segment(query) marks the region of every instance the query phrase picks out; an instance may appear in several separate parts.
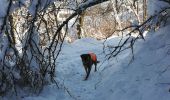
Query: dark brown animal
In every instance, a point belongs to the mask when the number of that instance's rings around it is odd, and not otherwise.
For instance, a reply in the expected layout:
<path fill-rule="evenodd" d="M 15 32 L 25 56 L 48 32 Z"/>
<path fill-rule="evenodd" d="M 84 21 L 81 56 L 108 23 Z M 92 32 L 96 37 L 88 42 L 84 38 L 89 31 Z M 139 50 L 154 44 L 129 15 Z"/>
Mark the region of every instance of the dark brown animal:
<path fill-rule="evenodd" d="M 87 53 L 89 54 L 84 54 L 80 55 L 81 59 L 82 59 L 83 65 L 87 75 L 86 74 L 85 80 L 87 80 L 87 77 L 88 79 L 93 63 L 95 66 L 95 71 L 97 71 L 97 67 L 96 69 L 97 65 L 98 62 L 99 64 L 99 61 L 97 61 L 97 57 L 96 54 L 92 53 Z"/>

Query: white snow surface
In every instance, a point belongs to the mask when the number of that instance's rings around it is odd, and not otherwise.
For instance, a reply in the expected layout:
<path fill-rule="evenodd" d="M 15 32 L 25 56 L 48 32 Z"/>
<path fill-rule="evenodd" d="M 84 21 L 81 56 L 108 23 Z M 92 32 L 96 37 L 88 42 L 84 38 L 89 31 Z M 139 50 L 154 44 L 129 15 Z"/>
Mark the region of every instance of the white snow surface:
<path fill-rule="evenodd" d="M 6 10 L 8 6 L 8 0 L 0 0 L 1 1 L 0 4 L 0 17 L 4 17 L 6 14 Z"/>
<path fill-rule="evenodd" d="M 147 3 L 148 1 L 148 6 L 147 4 L 148 10 L 148 16 L 154 15 L 156 11 L 157 12 L 161 11 L 162 8 L 169 7 L 169 4 L 160 0 L 148 0 Z"/>
<path fill-rule="evenodd" d="M 169 30 L 170 26 L 165 26 L 167 27 L 162 28 L 156 32 L 146 34 L 145 41 L 139 40 L 135 45 L 134 50 L 134 54 L 135 58 L 133 62 L 129 64 L 132 56 L 131 52 L 129 50 L 125 51 L 115 58 L 110 59 L 105 61 L 105 55 L 103 52 L 103 41 L 98 41 L 92 38 L 86 38 L 78 40 L 71 44 L 66 43 L 65 42 L 59 57 L 57 61 L 56 72 L 56 79 L 60 88 L 58 89 L 56 85 L 52 84 L 45 87 L 42 92 L 38 95 L 32 95 L 19 97 L 15 98 L 10 97 L 4 98 L 0 97 L 0 100 L 62 100 L 170 100 L 170 91 L 169 93 L 170 85 L 170 37 Z M 94 72 L 94 66 L 87 81 L 83 80 L 86 74 L 81 61 L 80 55 L 89 52 L 93 52 L 97 55 L 100 62 L 97 68 L 98 72 Z M 0 5 L 0 17 L 5 17 L 8 4 L 7 0 L 1 0 Z M 106 44 L 116 44 L 121 37 L 114 37 L 110 38 L 106 41 Z M 160 4 L 157 6 L 151 7 L 150 14 L 153 14 L 156 7 L 160 8 Z M 35 6 L 36 2 L 30 7 L 30 11 L 34 14 Z M 155 4 L 157 0 L 149 0 L 150 2 L 154 1 Z"/>
<path fill-rule="evenodd" d="M 129 50 L 124 52 L 117 57 L 103 62 L 105 59 L 105 55 L 102 50 L 103 50 L 103 44 L 102 46 L 103 41 L 98 41 L 94 39 L 90 38 L 86 38 L 78 40 L 71 44 L 65 43 L 64 44 L 62 51 L 58 59 L 56 69 L 56 79 L 61 89 L 58 89 L 56 85 L 52 84 L 45 87 L 45 88 L 39 96 L 25 96 L 20 100 L 169 100 L 170 96 L 170 91 L 169 93 L 170 85 L 170 60 L 169 62 L 170 56 L 170 36 L 169 31 L 170 25 L 161 29 L 154 33 L 148 33 L 146 37 L 145 36 L 146 41 L 140 40 L 135 44 L 134 50 L 134 54 L 135 58 L 133 62 L 129 64 L 132 56 Z M 94 65 L 89 77 L 88 80 L 84 81 L 85 73 L 80 56 L 80 55 L 84 53 L 88 53 L 89 52 L 93 52 L 97 55 L 100 62 L 98 65 L 97 72 L 94 72 Z M 108 38 L 110 39 L 105 43 L 107 44 L 116 43 L 119 37 Z"/>

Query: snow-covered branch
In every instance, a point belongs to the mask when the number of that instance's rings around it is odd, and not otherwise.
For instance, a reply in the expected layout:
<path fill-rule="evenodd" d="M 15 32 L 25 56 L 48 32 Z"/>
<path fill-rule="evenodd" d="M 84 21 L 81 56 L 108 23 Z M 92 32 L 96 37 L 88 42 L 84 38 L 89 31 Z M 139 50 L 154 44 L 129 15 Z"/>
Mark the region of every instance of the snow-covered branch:
<path fill-rule="evenodd" d="M 73 14 L 66 19 L 58 28 L 55 34 L 54 35 L 54 36 L 51 43 L 49 47 L 49 49 L 51 49 L 55 41 L 57 35 L 66 24 L 68 24 L 68 21 L 75 17 L 75 16 L 79 15 L 88 8 L 93 6 L 104 2 L 108 1 L 110 0 L 89 0 L 87 1 L 78 7 Z"/>

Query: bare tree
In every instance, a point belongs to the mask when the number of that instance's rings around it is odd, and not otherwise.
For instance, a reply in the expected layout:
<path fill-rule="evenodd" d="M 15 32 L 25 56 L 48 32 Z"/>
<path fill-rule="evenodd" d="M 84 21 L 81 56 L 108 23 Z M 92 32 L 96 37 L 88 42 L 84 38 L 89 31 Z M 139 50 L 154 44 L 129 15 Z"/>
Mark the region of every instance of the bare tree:
<path fill-rule="evenodd" d="M 157 12 L 153 15 L 152 15 L 146 19 L 142 23 L 134 25 L 131 25 L 119 30 L 114 31 L 116 32 L 117 31 L 122 33 L 121 38 L 117 44 L 113 46 L 114 45 L 105 45 L 105 42 L 104 45 L 104 51 L 107 50 L 109 50 L 109 52 L 107 52 L 106 57 L 108 59 L 114 58 L 115 57 L 121 53 L 122 52 L 128 49 L 130 49 L 132 53 L 132 58 L 130 62 L 134 60 L 134 45 L 138 39 L 142 39 L 145 40 L 144 35 L 143 33 L 147 30 L 151 31 L 164 26 L 168 23 L 168 19 L 170 18 L 169 13 L 169 11 L 170 7 L 163 7 L 161 11 Z M 129 33 L 128 31 L 128 34 L 126 30 L 129 30 L 127 29 L 132 28 L 132 29 Z M 137 34 L 136 36 L 132 36 L 133 33 Z M 127 33 L 126 35 L 122 34 L 124 33 Z M 165 2 L 167 2 L 166 0 Z"/>
<path fill-rule="evenodd" d="M 62 23 L 58 21 L 57 16 L 59 11 L 63 9 L 71 9 L 68 6 L 69 0 L 53 2 L 52 0 L 47 0 L 45 3 L 40 0 L 24 1 L 23 2 L 11 0 L 9 0 L 8 8 L 5 15 L 3 19 L 3 25 L 0 26 L 1 31 L 4 35 L 4 45 L 1 51 L 3 55 L 1 56 L 0 61 L 1 59 L 0 66 L 0 95 L 4 95 L 8 92 L 14 92 L 16 96 L 18 87 L 29 87 L 33 92 L 38 93 L 43 89 L 43 86 L 51 82 L 56 82 L 54 79 L 55 75 L 56 65 L 56 61 L 58 56 L 60 52 L 65 38 L 67 34 L 69 20 L 77 16 L 82 14 L 87 8 L 103 2 L 108 1 L 109 0 L 95 0 L 91 1 L 83 2 L 72 10 L 75 12 L 69 16 Z M 66 32 L 61 34 L 61 28 L 66 27 Z M 13 11 L 11 11 L 11 7 L 14 5 L 18 7 Z"/>
<path fill-rule="evenodd" d="M 152 29 L 152 26 L 165 22 L 169 18 L 168 14 L 163 14 L 170 8 L 165 8 L 161 11 L 152 16 L 147 19 L 142 23 L 137 24 L 123 27 L 121 17 L 124 15 L 120 12 L 123 11 L 127 12 L 130 10 L 137 15 L 140 13 L 133 7 L 133 3 L 130 1 L 129 3 L 122 0 L 121 1 L 115 0 L 110 2 L 109 0 L 87 0 L 80 2 L 72 8 L 68 7 L 72 2 L 68 0 L 53 2 L 53 0 L 48 0 L 45 2 L 40 2 L 43 0 L 35 0 L 22 2 L 14 0 L 9 0 L 7 9 L 6 14 L 3 18 L 3 23 L 0 27 L 0 30 L 3 34 L 3 45 L 1 48 L 1 53 L 4 54 L 0 56 L 0 95 L 4 95 L 8 92 L 14 92 L 16 96 L 18 87 L 29 87 L 33 92 L 38 93 L 43 89 L 43 86 L 52 82 L 57 82 L 54 80 L 56 68 L 56 62 L 62 48 L 63 42 L 65 38 L 68 33 L 68 24 L 70 20 L 74 18 L 83 14 L 87 9 L 91 7 L 108 1 L 110 6 L 106 9 L 106 12 L 102 12 L 102 16 L 107 15 L 107 12 L 111 13 L 113 11 L 114 17 L 113 24 L 111 20 L 109 24 L 113 25 L 117 24 L 118 28 L 113 30 L 111 29 L 109 30 L 103 29 L 104 31 L 108 31 L 109 35 L 107 37 L 111 36 L 112 33 L 119 32 L 121 33 L 122 38 L 117 45 L 113 46 L 107 46 L 111 51 L 105 56 L 109 59 L 116 56 L 120 53 L 127 49 L 131 49 L 133 55 L 133 47 L 137 39 L 144 39 L 143 32 L 148 29 Z M 67 17 L 64 21 L 60 22 L 57 17 L 59 13 L 63 9 L 69 9 L 73 10 L 73 13 Z M 102 27 L 107 27 L 106 21 L 107 23 L 110 20 L 103 20 L 101 26 Z M 13 5 L 17 6 L 16 10 L 11 10 Z M 126 31 L 130 29 L 131 27 L 131 31 L 126 34 L 122 34 Z M 64 26 L 66 31 L 63 34 L 61 31 Z M 137 35 L 136 37 L 132 37 L 132 33 L 136 33 Z M 160 20 L 154 21 L 157 17 Z M 165 1 L 169 3 L 169 1 L 165 0 Z M 130 8 L 128 7 L 130 3 Z"/>

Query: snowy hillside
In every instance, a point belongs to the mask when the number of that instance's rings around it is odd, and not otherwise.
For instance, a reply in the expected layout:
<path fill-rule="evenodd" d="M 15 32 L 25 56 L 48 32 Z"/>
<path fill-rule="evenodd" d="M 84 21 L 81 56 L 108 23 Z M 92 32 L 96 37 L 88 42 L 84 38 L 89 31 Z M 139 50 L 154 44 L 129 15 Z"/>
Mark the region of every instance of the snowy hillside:
<path fill-rule="evenodd" d="M 105 59 L 105 55 L 103 54 L 102 47 L 102 41 L 98 41 L 91 38 L 87 38 L 75 41 L 74 43 L 70 44 L 65 43 L 57 64 L 56 79 L 59 83 L 60 90 L 55 85 L 51 85 L 47 86 L 39 96 L 27 97 L 21 98 L 24 100 L 169 100 L 170 96 L 170 91 L 169 93 L 170 85 L 170 61 L 169 63 L 170 55 L 170 42 L 169 38 L 170 38 L 169 30 L 170 26 L 166 27 L 161 29 L 155 33 L 150 33 L 145 37 L 146 41 L 142 40 L 136 43 L 135 49 L 135 60 L 129 64 L 131 57 L 131 53 L 128 51 L 126 51 L 114 59 L 112 59 L 103 63 Z M 94 73 L 94 67 L 92 70 L 89 79 L 86 81 L 83 80 L 85 76 L 85 72 L 80 58 L 80 54 L 86 53 L 90 52 L 91 51 L 97 54 L 98 58 L 101 62 L 98 66 L 98 71 Z M 106 43 L 112 43 L 120 37 L 116 37 L 109 39 Z"/>
<path fill-rule="evenodd" d="M 169 26 L 167 27 L 162 29 L 155 33 L 154 32 L 152 37 L 148 36 L 145 42 L 142 41 L 137 43 L 135 54 L 135 60 L 129 65 L 127 65 L 127 61 L 130 57 L 127 57 L 116 63 L 113 67 L 109 68 L 103 72 L 103 80 L 100 84 L 96 94 L 95 97 L 99 97 L 95 100 L 105 100 L 103 99 L 112 100 L 114 99 L 119 100 L 169 100 L 170 96 L 169 90 L 170 86 L 170 82 L 169 78 L 170 68 L 169 70 L 170 64 L 169 60 L 170 58 L 169 54 L 170 50 L 169 39 L 167 38 L 170 38 L 169 31 Z M 114 66 L 118 66 L 116 67 L 120 69 L 115 72 L 112 71 L 115 70 Z"/>
<path fill-rule="evenodd" d="M 170 2 L 168 0 L 164 0 L 164 3 L 158 2 L 158 0 L 149 0 L 147 5 L 148 7 L 148 16 L 143 15 L 143 22 L 132 25 L 132 30 L 122 31 L 122 36 L 112 36 L 113 34 L 106 40 L 97 40 L 93 38 L 84 38 L 75 40 L 73 43 L 68 43 L 63 40 L 67 40 L 65 28 L 70 33 L 76 33 L 76 30 L 73 29 L 71 23 L 74 24 L 75 17 L 88 8 L 109 0 L 86 0 L 79 5 L 75 6 L 75 12 L 61 24 L 60 25 L 56 19 L 51 17 L 51 23 L 48 18 L 50 15 L 55 16 L 56 12 L 52 9 L 57 9 L 54 5 L 49 7 L 45 4 L 52 4 L 54 0 L 32 0 L 30 4 L 25 0 L 14 1 L 12 0 L 1 0 L 0 7 L 0 27 L 0 100 L 170 100 L 170 36 L 169 32 L 170 24 L 169 6 Z M 93 51 L 97 56 L 100 62 L 97 66 L 97 72 L 94 72 L 94 65 L 91 71 L 88 80 L 84 80 L 86 74 L 80 56 L 82 54 L 88 53 Z M 123 51 L 115 57 L 109 59 L 106 55 L 113 51 L 113 49 L 103 48 L 105 47 L 119 45 L 125 43 L 125 45 L 121 48 L 133 46 L 134 60 L 132 60 L 133 55 L 131 49 L 125 50 L 119 49 Z M 120 14 L 115 9 L 113 0 L 111 0 L 114 12 L 118 13 L 113 14 L 120 25 L 117 26 L 121 27 L 122 22 L 119 17 Z M 39 15 L 43 9 L 46 10 L 45 17 Z M 41 18 L 43 18 L 44 25 L 41 26 Z M 130 34 L 137 31 L 138 35 Z M 27 13 L 33 16 L 27 16 L 26 18 Z M 121 0 L 121 2 L 126 4 L 127 3 Z M 100 27 L 97 26 L 97 32 Z M 62 30 L 64 34 L 59 33 Z M 19 12 L 15 12 L 16 8 Z M 147 10 L 143 8 L 143 12 Z M 141 17 L 139 13 L 137 17 Z M 40 27 L 36 27 L 39 23 Z M 138 39 L 144 37 L 146 39 Z M 94 23 L 92 21 L 88 24 Z M 104 28 L 108 26 L 103 26 L 102 28 Z M 88 27 L 92 28 L 89 24 Z M 73 0 L 67 0 L 71 2 Z M 143 6 L 145 0 L 143 0 Z M 148 20 L 144 18 L 146 16 Z M 130 40 L 134 38 L 134 41 Z M 132 44 L 135 41 L 135 45 Z M 93 33 L 96 34 L 95 30 Z M 127 32 L 132 31 L 128 34 Z"/>

